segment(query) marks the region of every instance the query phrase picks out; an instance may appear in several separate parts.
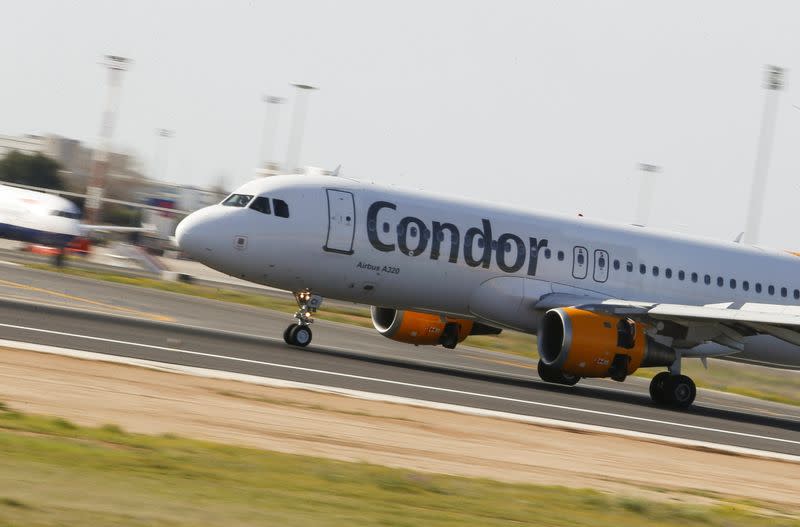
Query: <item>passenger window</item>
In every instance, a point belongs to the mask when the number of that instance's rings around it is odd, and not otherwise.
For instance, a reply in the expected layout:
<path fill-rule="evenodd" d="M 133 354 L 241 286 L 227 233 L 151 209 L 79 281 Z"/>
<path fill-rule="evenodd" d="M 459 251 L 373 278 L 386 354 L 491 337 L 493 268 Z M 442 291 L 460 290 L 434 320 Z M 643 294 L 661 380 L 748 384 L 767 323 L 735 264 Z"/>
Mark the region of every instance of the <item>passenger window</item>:
<path fill-rule="evenodd" d="M 409 231 L 410 231 L 410 236 L 412 237 L 416 237 L 417 235 L 417 230 L 418 230 L 416 226 L 412 226 Z"/>
<path fill-rule="evenodd" d="M 615 270 L 619 270 L 620 268 L 620 261 L 618 260 L 614 260 L 613 265 L 613 266 Z"/>
<path fill-rule="evenodd" d="M 723 287 L 724 283 L 724 279 L 722 277 L 718 277 L 717 279 L 717 283 L 718 287 Z"/>
<path fill-rule="evenodd" d="M 507 253 L 511 252 L 512 248 L 512 246 L 510 242 L 506 242 L 504 246 L 504 249 L 506 253 Z"/>
<path fill-rule="evenodd" d="M 788 292 L 786 287 L 782 287 L 781 290 L 781 297 L 787 297 Z"/>
<path fill-rule="evenodd" d="M 550 259 L 552 254 L 551 250 L 548 248 L 544 250 L 544 255 L 546 259 Z"/>
<path fill-rule="evenodd" d="M 775 287 L 773 285 L 769 285 L 768 288 L 768 294 L 770 295 L 774 295 L 775 291 Z"/>
<path fill-rule="evenodd" d="M 577 261 L 580 266 L 584 265 L 585 261 L 585 257 L 583 253 L 579 253 L 577 256 Z"/>
<path fill-rule="evenodd" d="M 653 266 L 652 271 L 654 277 L 655 275 L 655 277 L 659 276 L 659 267 L 657 266 Z"/>
<path fill-rule="evenodd" d="M 565 257 L 565 255 L 564 251 L 560 251 L 562 250 L 558 251 L 557 256 L 558 261 L 563 261 Z"/>
<path fill-rule="evenodd" d="M 642 274 L 642 275 L 646 274 L 646 265 L 644 264 L 640 264 L 639 269 L 640 274 Z"/>
<path fill-rule="evenodd" d="M 369 220 L 368 223 L 368 230 L 371 232 L 375 232 L 376 230 L 376 224 L 375 220 Z"/>
<path fill-rule="evenodd" d="M 626 264 L 626 268 L 627 272 L 633 272 L 633 267 L 634 267 L 632 262 L 627 262 Z"/>
<path fill-rule="evenodd" d="M 796 289 L 795 288 L 793 296 L 794 296 L 795 300 L 800 299 L 800 290 Z"/>
<path fill-rule="evenodd" d="M 744 291 L 748 291 L 749 289 L 749 282 L 747 281 L 743 281 L 742 286 L 742 287 Z"/>
<path fill-rule="evenodd" d="M 705 275 L 704 278 L 704 282 L 706 285 L 710 285 L 711 281 L 711 279 L 710 275 Z"/>
<path fill-rule="evenodd" d="M 265 197 L 259 196 L 254 199 L 250 206 L 251 209 L 255 210 L 264 214 L 271 214 L 269 199 Z M 373 225 L 373 231 L 374 229 L 374 223 Z"/>
<path fill-rule="evenodd" d="M 241 207 L 246 207 L 252 198 L 252 195 L 236 194 L 232 194 L 222 202 L 222 206 Z"/>
<path fill-rule="evenodd" d="M 286 218 L 290 217 L 288 204 L 284 201 L 279 199 L 273 199 L 273 204 L 274 214 L 279 217 Z"/>
<path fill-rule="evenodd" d="M 760 283 L 756 283 L 755 288 L 755 289 L 757 293 L 761 293 L 762 291 L 762 286 Z"/>
<path fill-rule="evenodd" d="M 477 244 L 478 248 L 483 249 L 485 245 L 485 242 L 483 238 L 478 238 Z"/>
<path fill-rule="evenodd" d="M 698 279 L 698 274 L 695 272 L 694 271 L 691 275 L 691 280 L 693 283 L 697 283 Z"/>
<path fill-rule="evenodd" d="M 383 232 L 385 233 L 389 233 L 390 231 L 390 225 L 388 222 L 384 222 L 383 225 Z M 444 236 L 442 232 L 440 232 L 440 241 L 443 240 Z"/>
<path fill-rule="evenodd" d="M 680 270 L 678 274 L 678 278 L 681 282 L 682 281 L 685 279 L 685 272 L 682 270 Z"/>
<path fill-rule="evenodd" d="M 731 278 L 729 284 L 731 289 L 736 289 L 736 280 Z"/>
<path fill-rule="evenodd" d="M 667 268 L 665 271 L 665 276 L 668 280 L 669 279 L 672 277 L 672 272 L 671 268 Z"/>

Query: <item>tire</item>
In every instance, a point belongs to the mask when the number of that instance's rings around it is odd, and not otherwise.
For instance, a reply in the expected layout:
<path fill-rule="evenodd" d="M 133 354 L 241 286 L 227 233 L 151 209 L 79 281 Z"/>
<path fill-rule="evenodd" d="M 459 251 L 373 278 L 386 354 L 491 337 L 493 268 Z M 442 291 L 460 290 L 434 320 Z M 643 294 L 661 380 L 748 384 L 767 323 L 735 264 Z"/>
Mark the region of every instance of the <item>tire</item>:
<path fill-rule="evenodd" d="M 309 327 L 300 325 L 296 325 L 289 331 L 289 338 L 292 344 L 301 347 L 305 347 L 309 345 L 312 339 L 312 333 Z"/>
<path fill-rule="evenodd" d="M 655 376 L 651 381 L 649 390 L 651 398 L 656 404 L 664 404 L 667 402 L 666 393 L 664 387 L 665 382 L 670 376 L 670 372 L 662 371 Z"/>
<path fill-rule="evenodd" d="M 293 324 L 288 326 L 285 330 L 283 334 L 283 338 L 286 344 L 291 345 L 292 343 L 290 336 L 290 334 L 292 330 L 297 325 Z"/>
<path fill-rule="evenodd" d="M 546 365 L 540 360 L 537 366 L 537 370 L 540 377 L 543 381 L 550 383 L 572 386 L 576 384 L 580 379 L 580 377 L 574 375 L 568 374 Z"/>
<path fill-rule="evenodd" d="M 459 333 L 459 326 L 453 322 L 446 324 L 442 335 L 440 340 L 440 344 L 447 349 L 455 349 L 458 343 Z"/>
<path fill-rule="evenodd" d="M 664 384 L 665 394 L 670 404 L 675 407 L 685 409 L 692 405 L 696 396 L 696 386 L 692 379 L 684 375 L 671 376 Z"/>
<path fill-rule="evenodd" d="M 580 381 L 580 377 L 576 375 L 568 374 L 569 373 L 560 372 L 561 382 L 559 383 L 569 386 L 573 386 Z"/>

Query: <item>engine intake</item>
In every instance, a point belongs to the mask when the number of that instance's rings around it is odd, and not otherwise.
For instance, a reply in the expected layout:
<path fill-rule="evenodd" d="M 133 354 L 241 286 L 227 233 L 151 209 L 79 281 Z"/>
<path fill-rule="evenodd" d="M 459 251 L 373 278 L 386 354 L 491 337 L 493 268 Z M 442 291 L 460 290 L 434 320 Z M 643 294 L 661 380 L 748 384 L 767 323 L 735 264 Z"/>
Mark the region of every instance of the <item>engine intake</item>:
<path fill-rule="evenodd" d="M 631 320 L 574 308 L 558 308 L 547 311 L 543 318 L 538 337 L 538 349 L 542 363 L 567 373 L 584 377 L 610 377 L 620 381 L 641 367 L 668 366 L 673 363 L 676 357 L 675 350 L 657 342 L 645 333 L 646 326 Z"/>

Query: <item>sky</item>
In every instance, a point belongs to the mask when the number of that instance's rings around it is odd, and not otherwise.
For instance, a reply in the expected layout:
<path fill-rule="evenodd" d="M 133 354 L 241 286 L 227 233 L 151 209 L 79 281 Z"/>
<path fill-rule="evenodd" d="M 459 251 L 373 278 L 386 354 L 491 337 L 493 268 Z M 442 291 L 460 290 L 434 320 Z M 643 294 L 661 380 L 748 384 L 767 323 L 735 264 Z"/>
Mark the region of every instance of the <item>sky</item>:
<path fill-rule="evenodd" d="M 0 0 L 4 21 L 0 37 L 0 134 L 53 133 L 97 144 L 107 78 L 100 61 L 104 54 L 122 55 L 135 61 L 124 77 L 113 148 L 135 154 L 150 177 L 201 186 L 224 182 L 229 189 L 250 180 L 261 160 L 266 95 L 285 97 L 271 149 L 279 162 L 285 158 L 295 81 L 319 87 L 309 95 L 301 163 L 331 169 L 341 164 L 341 174 L 362 180 L 622 222 L 634 222 L 641 178 L 640 162 L 659 166 L 648 224 L 668 229 L 733 240 L 744 228 L 765 97 L 762 87 L 764 64 L 787 67 L 786 87 L 780 94 L 761 234 L 761 244 L 800 251 L 797 205 L 800 195 L 800 93 L 800 4 L 788 1 L 478 1 L 150 1 Z M 158 128 L 174 130 L 174 137 L 159 145 L 156 134 Z"/>

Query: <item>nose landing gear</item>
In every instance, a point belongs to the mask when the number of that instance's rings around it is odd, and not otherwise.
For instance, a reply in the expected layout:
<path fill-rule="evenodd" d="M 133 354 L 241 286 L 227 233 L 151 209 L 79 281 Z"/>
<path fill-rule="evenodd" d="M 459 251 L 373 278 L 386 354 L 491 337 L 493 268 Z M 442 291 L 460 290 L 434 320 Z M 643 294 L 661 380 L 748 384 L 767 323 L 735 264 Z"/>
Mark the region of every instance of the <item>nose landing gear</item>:
<path fill-rule="evenodd" d="M 322 302 L 322 296 L 312 294 L 309 290 L 304 290 L 299 292 L 294 293 L 299 309 L 293 316 L 298 321 L 288 326 L 284 332 L 284 341 L 288 344 L 303 347 L 308 346 L 312 339 L 312 332 L 309 325 L 313 323 L 313 313 L 317 311 Z"/>

